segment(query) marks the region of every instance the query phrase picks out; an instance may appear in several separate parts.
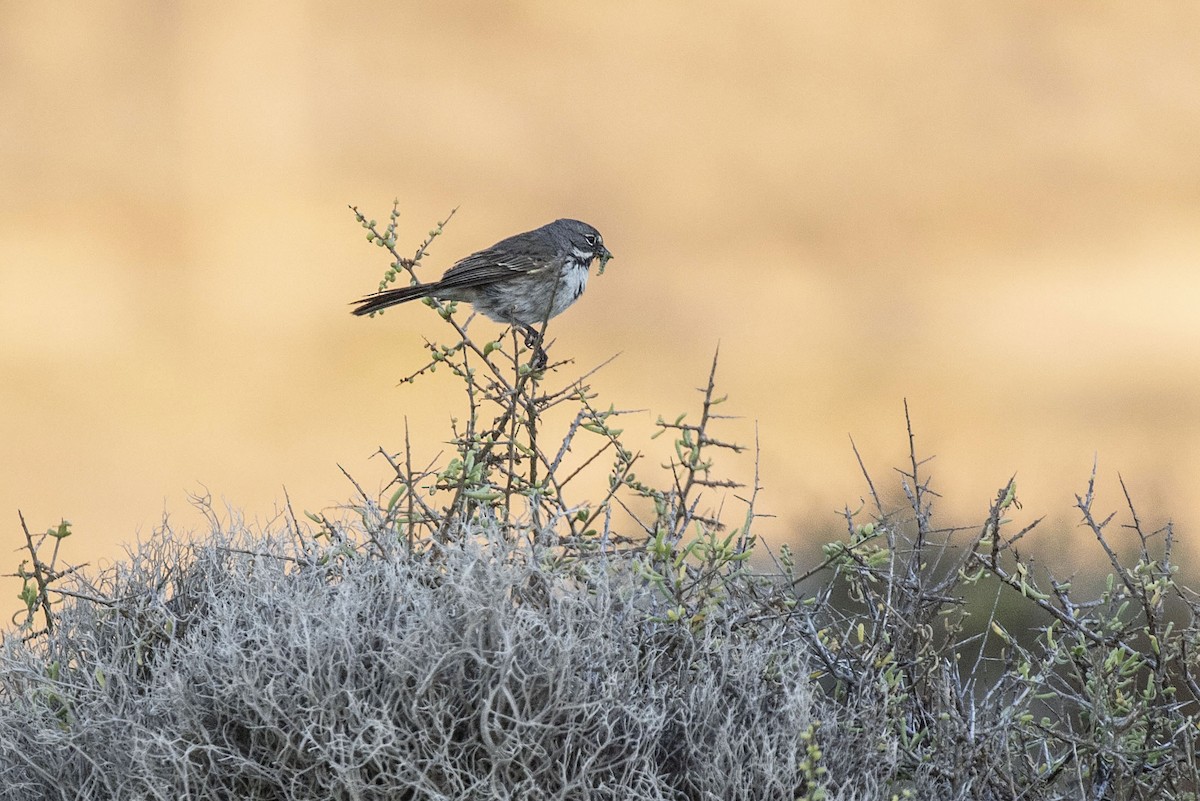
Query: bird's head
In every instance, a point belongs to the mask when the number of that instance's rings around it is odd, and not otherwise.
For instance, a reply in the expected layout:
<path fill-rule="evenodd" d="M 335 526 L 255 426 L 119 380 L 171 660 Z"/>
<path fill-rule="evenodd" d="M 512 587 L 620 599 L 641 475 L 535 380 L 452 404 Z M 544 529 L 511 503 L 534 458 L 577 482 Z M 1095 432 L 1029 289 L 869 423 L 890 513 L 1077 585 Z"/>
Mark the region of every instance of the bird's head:
<path fill-rule="evenodd" d="M 598 258 L 600 262 L 599 273 L 603 273 L 606 264 L 613 256 L 604 244 L 602 236 L 597 229 L 586 223 L 577 220 L 567 219 L 560 219 L 554 223 L 564 235 L 575 256 L 586 264 L 590 265 L 591 261 Z"/>

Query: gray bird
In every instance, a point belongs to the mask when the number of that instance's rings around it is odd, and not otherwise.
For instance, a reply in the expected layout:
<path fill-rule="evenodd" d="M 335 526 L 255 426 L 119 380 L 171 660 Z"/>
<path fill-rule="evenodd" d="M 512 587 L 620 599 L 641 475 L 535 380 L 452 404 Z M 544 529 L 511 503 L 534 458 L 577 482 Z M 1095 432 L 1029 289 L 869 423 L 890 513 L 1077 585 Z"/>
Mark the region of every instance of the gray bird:
<path fill-rule="evenodd" d="M 591 263 L 598 258 L 602 269 L 613 254 L 604 246 L 602 236 L 592 225 L 573 219 L 560 219 L 536 229 L 509 237 L 488 248 L 467 256 L 448 269 L 439 281 L 382 291 L 357 300 L 354 315 L 366 315 L 394 305 L 429 296 L 442 300 L 467 302 L 490 319 L 516 327 L 524 333 L 528 346 L 536 339 L 535 326 L 561 313 L 581 296 L 586 287 Z"/>

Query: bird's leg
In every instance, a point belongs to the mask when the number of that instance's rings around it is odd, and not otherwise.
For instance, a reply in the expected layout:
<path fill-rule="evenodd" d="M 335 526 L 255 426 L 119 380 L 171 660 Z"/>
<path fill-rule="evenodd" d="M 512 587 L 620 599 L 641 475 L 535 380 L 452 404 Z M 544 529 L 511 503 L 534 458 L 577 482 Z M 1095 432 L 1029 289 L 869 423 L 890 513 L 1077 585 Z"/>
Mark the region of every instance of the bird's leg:
<path fill-rule="evenodd" d="M 532 362 L 531 362 L 533 369 L 539 370 L 545 367 L 548 361 L 548 356 L 542 345 L 541 335 L 534 327 L 526 325 L 519 326 L 524 335 L 524 342 L 526 347 L 534 351 Z"/>

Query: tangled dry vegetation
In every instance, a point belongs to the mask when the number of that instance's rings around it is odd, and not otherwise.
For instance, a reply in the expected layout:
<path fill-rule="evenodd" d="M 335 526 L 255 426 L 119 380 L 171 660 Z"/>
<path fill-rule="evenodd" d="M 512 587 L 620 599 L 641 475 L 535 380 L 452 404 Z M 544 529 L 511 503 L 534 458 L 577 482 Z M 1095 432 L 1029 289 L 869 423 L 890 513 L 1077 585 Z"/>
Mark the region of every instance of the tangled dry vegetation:
<path fill-rule="evenodd" d="M 362 491 L 338 514 L 286 515 L 274 530 L 258 531 L 210 511 L 210 532 L 184 537 L 165 526 L 115 567 L 93 576 L 61 565 L 68 523 L 26 538 L 23 603 L 0 647 L 0 797 L 18 799 L 812 799 L 1195 799 L 1198 782 L 1198 598 L 1177 581 L 1172 529 L 1145 531 L 1129 499 L 1126 525 L 1098 514 L 1091 480 L 1077 508 L 1112 570 L 1090 595 L 1037 564 L 1023 550 L 1038 522 L 1017 526 L 1015 483 L 1003 483 L 986 518 L 969 527 L 942 526 L 914 442 L 900 482 L 906 501 L 889 509 L 864 466 L 870 504 L 845 513 L 846 535 L 809 560 L 756 537 L 758 490 L 721 479 L 716 462 L 743 449 L 721 439 L 715 358 L 697 413 L 657 423 L 675 445 L 655 479 L 617 425 L 623 413 L 598 403 L 588 374 L 557 382 L 569 363 L 534 369 L 520 341 L 476 342 L 453 307 L 430 301 L 454 332 L 452 345 L 429 344 L 429 363 L 412 378 L 441 367 L 460 379 L 467 412 L 452 427 L 450 458 L 414 467 L 411 447 L 381 452 L 395 478 L 380 494 Z M 415 268 L 429 241 L 409 260 L 395 252 L 395 211 L 385 231 L 360 216 L 372 240 L 392 253 L 394 270 Z M 585 499 L 580 475 L 607 473 L 607 492 Z"/>

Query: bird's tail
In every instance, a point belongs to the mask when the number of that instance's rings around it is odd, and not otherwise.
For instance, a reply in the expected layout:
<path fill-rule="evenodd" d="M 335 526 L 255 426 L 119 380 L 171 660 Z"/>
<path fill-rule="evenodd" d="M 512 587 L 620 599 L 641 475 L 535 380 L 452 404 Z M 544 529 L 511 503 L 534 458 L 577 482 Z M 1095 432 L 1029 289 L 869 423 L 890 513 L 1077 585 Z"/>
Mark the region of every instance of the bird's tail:
<path fill-rule="evenodd" d="M 363 316 L 402 303 L 430 295 L 436 289 L 436 284 L 419 284 L 411 286 L 391 289 L 366 296 L 352 303 L 358 304 L 352 311 L 353 315 Z"/>

